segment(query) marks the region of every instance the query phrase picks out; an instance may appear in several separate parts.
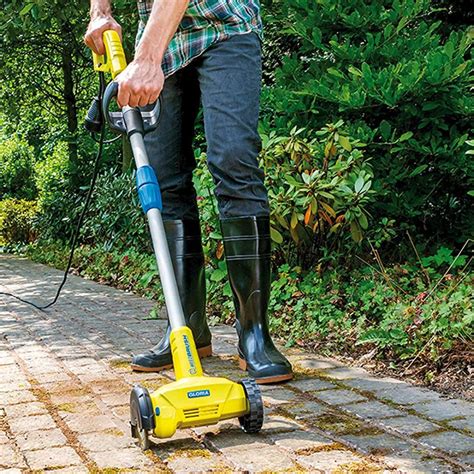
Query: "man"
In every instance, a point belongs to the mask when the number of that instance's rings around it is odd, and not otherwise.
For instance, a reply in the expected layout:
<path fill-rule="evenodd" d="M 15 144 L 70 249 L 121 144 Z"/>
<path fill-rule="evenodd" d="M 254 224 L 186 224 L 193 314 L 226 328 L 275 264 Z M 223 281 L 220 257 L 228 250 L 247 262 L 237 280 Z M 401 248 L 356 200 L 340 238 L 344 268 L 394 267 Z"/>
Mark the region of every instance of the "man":
<path fill-rule="evenodd" d="M 202 101 L 207 148 L 207 161 L 214 180 L 229 279 L 233 293 L 236 312 L 240 366 L 260 383 L 271 383 L 292 379 L 291 363 L 274 347 L 268 328 L 267 314 L 271 277 L 269 208 L 263 173 L 256 162 L 261 142 L 257 132 L 261 78 L 260 19 L 259 0 L 157 0 L 153 3 L 145 0 L 138 0 L 140 25 L 134 61 L 116 79 L 119 84 L 118 101 L 120 106 L 145 106 L 162 96 L 163 108 L 160 124 L 156 131 L 147 135 L 145 140 L 151 164 L 157 175 L 163 197 L 163 217 L 181 299 L 188 326 L 192 329 L 200 357 L 211 355 L 211 336 L 205 317 L 205 278 L 198 210 L 191 176 L 196 165 L 192 146 L 195 121 L 199 106 Z M 101 34 L 111 28 L 121 33 L 121 28 L 112 16 L 109 0 L 91 0 L 91 20 L 85 36 L 85 43 L 98 54 L 105 52 Z M 168 329 L 159 343 L 148 352 L 133 356 L 132 369 L 142 371 L 157 371 L 172 366 Z"/>

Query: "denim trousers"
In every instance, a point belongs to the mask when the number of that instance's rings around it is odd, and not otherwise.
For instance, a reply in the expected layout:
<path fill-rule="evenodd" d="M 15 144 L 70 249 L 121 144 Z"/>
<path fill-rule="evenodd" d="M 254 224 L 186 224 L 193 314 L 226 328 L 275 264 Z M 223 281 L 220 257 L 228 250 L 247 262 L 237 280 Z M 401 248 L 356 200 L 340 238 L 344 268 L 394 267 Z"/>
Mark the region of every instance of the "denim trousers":
<path fill-rule="evenodd" d="M 258 154 L 262 145 L 257 131 L 261 82 L 261 47 L 259 38 L 254 32 L 230 37 L 213 45 L 189 64 L 166 79 L 161 95 L 163 108 L 159 125 L 156 130 L 146 135 L 145 142 L 151 165 L 156 173 L 162 194 L 164 220 L 199 219 L 196 196 L 192 178 L 196 163 L 193 150 L 194 127 L 197 114 L 202 103 L 207 151 L 207 163 L 215 185 L 215 192 L 221 218 L 247 216 L 268 216 L 269 210 L 267 192 L 263 183 L 264 175 L 258 164 Z"/>

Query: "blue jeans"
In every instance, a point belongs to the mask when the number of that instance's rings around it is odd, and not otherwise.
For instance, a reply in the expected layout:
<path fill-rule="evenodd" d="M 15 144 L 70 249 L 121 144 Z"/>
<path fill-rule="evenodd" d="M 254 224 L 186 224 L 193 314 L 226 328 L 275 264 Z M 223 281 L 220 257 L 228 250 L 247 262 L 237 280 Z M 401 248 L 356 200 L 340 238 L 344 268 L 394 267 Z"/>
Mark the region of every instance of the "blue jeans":
<path fill-rule="evenodd" d="M 260 40 L 255 33 L 233 36 L 212 46 L 187 66 L 166 79 L 162 93 L 163 107 L 160 123 L 157 129 L 146 136 L 145 141 L 151 164 L 155 171 L 162 191 L 164 220 L 199 219 L 195 190 L 192 181 L 192 173 L 196 166 L 192 145 L 194 134 L 194 126 L 199 107 L 202 102 L 207 150 L 207 162 L 215 184 L 215 192 L 221 218 L 245 216 L 268 216 L 269 212 L 267 193 L 263 183 L 264 175 L 258 164 L 257 157 L 261 147 L 260 137 L 257 132 L 261 81 L 261 55 Z"/>

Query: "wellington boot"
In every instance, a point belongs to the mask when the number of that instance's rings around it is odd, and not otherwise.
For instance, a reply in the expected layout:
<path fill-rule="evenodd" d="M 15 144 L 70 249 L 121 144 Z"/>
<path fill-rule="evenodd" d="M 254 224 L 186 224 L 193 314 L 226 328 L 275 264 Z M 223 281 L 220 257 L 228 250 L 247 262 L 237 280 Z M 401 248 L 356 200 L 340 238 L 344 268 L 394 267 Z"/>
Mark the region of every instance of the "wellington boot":
<path fill-rule="evenodd" d="M 221 226 L 229 279 L 233 294 L 236 313 L 236 325 L 239 338 L 238 349 L 241 369 L 248 370 L 248 374 L 261 384 L 280 382 L 292 379 L 293 375 L 291 364 L 275 347 L 271 338 L 268 327 L 267 312 L 270 293 L 271 277 L 270 230 L 269 217 L 248 217 L 226 218 L 221 220 Z"/>

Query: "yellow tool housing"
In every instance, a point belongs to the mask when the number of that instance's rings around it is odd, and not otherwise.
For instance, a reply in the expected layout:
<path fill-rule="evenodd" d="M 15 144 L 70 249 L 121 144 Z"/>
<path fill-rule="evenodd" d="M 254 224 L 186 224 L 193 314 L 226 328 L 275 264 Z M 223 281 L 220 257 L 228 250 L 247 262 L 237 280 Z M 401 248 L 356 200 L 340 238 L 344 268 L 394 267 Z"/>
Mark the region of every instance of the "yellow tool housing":
<path fill-rule="evenodd" d="M 103 38 L 106 51 L 106 55 L 98 55 L 93 52 L 93 56 L 94 70 L 102 72 L 110 72 L 113 79 L 127 67 L 126 59 L 120 38 L 117 32 L 113 30 L 108 30 L 103 33 Z"/>
<path fill-rule="evenodd" d="M 166 385 L 150 394 L 154 411 L 155 423 L 154 435 L 160 438 L 171 437 L 178 428 L 186 428 L 214 424 L 222 420 L 246 415 L 249 411 L 249 405 L 243 385 L 224 378 L 203 376 L 200 361 L 195 347 L 191 330 L 187 327 L 181 327 L 172 331 L 170 341 L 172 349 L 173 359 L 177 381 Z"/>

